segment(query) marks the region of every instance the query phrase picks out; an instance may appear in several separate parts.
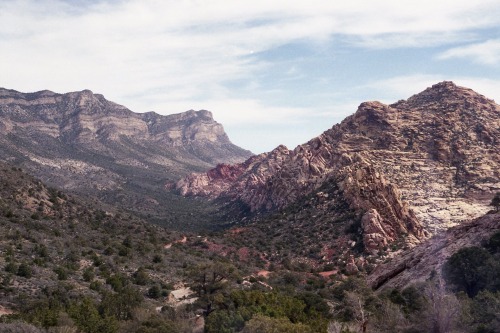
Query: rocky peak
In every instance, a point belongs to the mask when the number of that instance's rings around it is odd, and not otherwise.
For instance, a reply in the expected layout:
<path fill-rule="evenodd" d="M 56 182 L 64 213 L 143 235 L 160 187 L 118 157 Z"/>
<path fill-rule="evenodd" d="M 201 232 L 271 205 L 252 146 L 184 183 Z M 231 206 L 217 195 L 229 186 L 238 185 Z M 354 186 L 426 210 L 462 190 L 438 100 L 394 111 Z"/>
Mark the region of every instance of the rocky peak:
<path fill-rule="evenodd" d="M 374 234 L 370 241 L 376 248 L 402 234 L 411 234 L 420 239 L 424 234 L 421 225 L 426 226 L 431 233 L 485 213 L 487 209 L 487 199 L 492 192 L 500 190 L 500 106 L 470 89 L 459 87 L 450 82 L 441 82 L 406 100 L 389 105 L 378 102 L 366 102 L 361 104 L 356 112 L 318 137 L 290 151 L 284 147 L 279 147 L 267 154 L 261 154 L 233 168 L 241 170 L 224 180 L 223 173 L 215 180 L 204 174 L 192 175 L 176 184 L 184 195 L 206 195 L 237 201 L 246 205 L 253 212 L 281 209 L 318 189 L 326 181 L 335 179 L 342 190 L 342 195 L 353 209 L 366 213 L 363 226 L 367 234 Z"/>
<path fill-rule="evenodd" d="M 169 144 L 179 146 L 187 144 L 191 142 L 198 142 L 199 144 L 214 143 L 218 143 L 231 144 L 227 136 L 222 125 L 215 121 L 211 112 L 206 110 L 195 111 L 190 110 L 182 113 L 163 116 L 153 112 L 149 112 L 142 115 L 142 119 L 147 123 L 149 133 L 159 140 Z"/>
<path fill-rule="evenodd" d="M 214 120 L 211 112 L 206 110 L 197 111 L 191 110 L 182 113 L 164 116 L 153 112 L 137 114 L 118 104 L 106 100 L 102 94 L 95 94 L 90 90 L 58 94 L 46 90 L 33 93 L 25 94 L 12 90 L 0 89 L 0 112 L 4 117 L 0 121 L 4 123 L 4 127 L 9 130 L 21 122 L 26 123 L 25 127 L 36 126 L 38 131 L 44 131 L 51 136 L 74 142 L 74 141 L 85 142 L 109 140 L 118 140 L 122 137 L 133 137 L 137 139 L 159 141 L 172 146 L 181 146 L 195 142 L 203 146 L 208 142 L 213 144 L 232 145 L 221 125 Z M 252 154 L 246 152 L 247 157 Z"/>
<path fill-rule="evenodd" d="M 491 104 L 495 104 L 493 100 L 489 99 L 482 95 L 477 93 L 471 89 L 455 85 L 452 81 L 444 81 L 427 88 L 422 92 L 412 96 L 406 100 L 399 101 L 391 106 L 401 109 L 419 108 L 417 109 L 431 108 L 427 111 L 440 111 L 451 112 L 459 110 L 463 107 L 470 109 L 475 105 L 476 106 L 481 105 L 487 108 L 491 108 Z M 437 109 L 434 108 L 440 103 L 441 108 Z"/>

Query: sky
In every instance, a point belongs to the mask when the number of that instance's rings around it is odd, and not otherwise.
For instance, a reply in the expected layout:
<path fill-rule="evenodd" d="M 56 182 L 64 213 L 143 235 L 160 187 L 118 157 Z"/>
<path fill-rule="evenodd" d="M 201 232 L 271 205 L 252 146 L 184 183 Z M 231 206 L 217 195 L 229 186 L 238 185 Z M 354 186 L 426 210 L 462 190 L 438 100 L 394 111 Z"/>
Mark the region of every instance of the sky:
<path fill-rule="evenodd" d="M 255 153 L 269 151 L 281 144 L 292 148 L 313 138 L 354 112 L 361 102 L 373 100 L 390 103 L 405 99 L 440 81 L 450 80 L 500 102 L 500 0 L 351 0 L 347 1 L 233 0 L 0 0 L 0 87 L 26 92 L 48 89 L 60 93 L 89 89 L 136 112 L 154 111 L 161 114 L 178 113 L 192 109 L 213 111 L 214 119 L 223 125 L 232 142 Z"/>

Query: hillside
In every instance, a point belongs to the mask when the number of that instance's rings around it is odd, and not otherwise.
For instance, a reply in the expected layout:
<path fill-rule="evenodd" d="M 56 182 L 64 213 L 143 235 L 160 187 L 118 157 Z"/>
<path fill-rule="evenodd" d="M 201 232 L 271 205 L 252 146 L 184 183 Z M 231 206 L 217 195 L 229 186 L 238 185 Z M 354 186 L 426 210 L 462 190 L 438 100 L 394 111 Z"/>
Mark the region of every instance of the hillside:
<path fill-rule="evenodd" d="M 3 160 L 21 167 L 47 183 L 58 188 L 96 197 L 108 203 L 120 206 L 175 225 L 175 221 L 169 218 L 172 210 L 178 210 L 178 215 L 190 215 L 183 208 L 185 200 L 165 193 L 160 185 L 193 171 L 203 171 L 223 161 L 240 162 L 252 154 L 232 144 L 220 124 L 214 121 L 210 111 L 188 111 L 184 113 L 166 116 L 151 112 L 141 114 L 135 113 L 88 90 L 63 94 L 44 91 L 33 93 L 24 93 L 0 88 L 0 156 Z"/>
<path fill-rule="evenodd" d="M 0 163 L 0 331 L 146 333 L 175 332 L 346 332 L 432 332 L 443 311 L 452 311 L 448 323 L 461 331 L 478 333 L 498 326 L 500 259 L 500 217 L 498 213 L 483 214 L 499 186 L 499 105 L 469 90 L 444 81 L 406 100 L 388 106 L 377 102 L 362 103 L 356 113 L 313 140 L 290 151 L 284 146 L 236 164 L 223 163 L 204 173 L 193 173 L 174 183 L 194 166 L 185 160 L 202 161 L 194 146 L 214 141 L 217 126 L 208 112 L 190 112 L 165 118 L 153 114 L 137 115 L 109 102 L 109 110 L 93 104 L 66 118 L 76 126 L 63 137 L 68 124 L 56 118 L 50 107 L 39 107 L 36 112 L 23 111 L 21 100 L 3 104 L 2 154 L 13 164 Z M 471 298 L 451 294 L 462 289 L 440 271 L 455 253 L 471 247 L 486 260 L 478 261 L 484 283 Z M 154 138 L 184 159 L 166 166 L 152 165 Z M 26 99 L 50 104 L 54 93 L 42 92 Z M 149 124 L 148 134 L 133 134 L 142 119 Z M 53 180 L 50 186 L 30 175 L 31 171 Z M 121 163 L 128 158 L 136 159 L 125 168 Z M 91 100 L 100 96 L 84 92 Z M 167 229 L 147 222 L 161 222 Z M 49 94 L 49 103 L 40 97 Z M 187 198 L 169 191 L 174 189 Z"/>
<path fill-rule="evenodd" d="M 16 167 L 0 162 L 0 277 L 0 332 L 50 332 L 123 333 L 203 332 L 206 319 L 209 332 L 219 332 L 217 319 L 207 319 L 212 312 L 219 311 L 225 302 L 237 302 L 247 316 L 237 324 L 240 328 L 260 311 L 254 303 L 266 302 L 269 310 L 283 312 L 298 323 L 289 323 L 290 328 L 306 329 L 315 328 L 312 332 L 322 332 L 326 327 L 328 315 L 326 304 L 320 299 L 315 299 L 316 304 L 323 307 L 322 313 L 302 313 L 307 300 L 296 291 L 266 293 L 274 288 L 256 277 L 258 272 L 264 268 L 260 253 L 247 249 L 237 249 L 219 242 L 213 236 L 173 232 L 146 222 L 113 207 L 104 207 L 98 202 L 71 195 L 47 186 Z"/>

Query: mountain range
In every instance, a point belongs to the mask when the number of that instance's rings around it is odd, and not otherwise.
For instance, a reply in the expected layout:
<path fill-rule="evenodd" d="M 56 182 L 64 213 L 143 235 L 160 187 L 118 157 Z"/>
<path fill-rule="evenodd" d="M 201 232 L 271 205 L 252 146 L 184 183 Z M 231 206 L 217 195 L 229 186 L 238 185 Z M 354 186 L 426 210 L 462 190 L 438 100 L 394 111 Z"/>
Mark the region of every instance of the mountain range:
<path fill-rule="evenodd" d="M 500 193 L 500 105 L 470 89 L 444 81 L 404 100 L 388 105 L 374 101 L 361 103 L 356 112 L 320 135 L 291 150 L 282 145 L 258 156 L 231 143 L 223 128 L 206 110 L 163 116 L 153 112 L 138 114 L 87 90 L 63 94 L 47 91 L 24 93 L 0 88 L 0 268 L 0 331 L 13 332 L 241 332 L 266 331 L 289 332 L 361 332 L 367 327 L 374 332 L 431 332 L 442 310 L 455 310 L 461 301 L 464 318 L 447 318 L 457 327 L 472 327 L 471 332 L 494 332 L 500 321 L 498 291 L 500 271 L 500 213 L 492 208 L 494 193 Z M 471 247 L 478 259 L 472 263 L 482 265 L 476 280 L 482 278 L 484 293 L 473 299 L 458 298 L 449 292 L 461 290 L 441 272 L 454 254 Z M 445 278 L 447 290 L 439 289 Z M 480 307 L 487 315 L 474 313 Z M 471 265 L 460 268 L 467 272 Z"/>
<path fill-rule="evenodd" d="M 153 112 L 135 113 L 88 90 L 63 94 L 46 91 L 31 93 L 22 93 L 12 90 L 0 89 L 0 156 L 3 160 L 22 167 L 46 183 L 62 189 L 99 198 L 105 202 L 133 210 L 137 213 L 154 216 L 159 220 L 168 220 L 172 213 L 165 206 L 165 202 L 178 201 L 177 197 L 168 195 L 159 185 L 193 171 L 202 171 L 221 162 L 239 162 L 251 156 L 251 152 L 240 148 L 231 143 L 221 124 L 216 122 L 209 111 L 189 111 L 178 114 L 163 116 Z M 179 205 L 167 205 L 169 209 L 181 209 Z M 188 216 L 190 212 L 178 213 Z"/>

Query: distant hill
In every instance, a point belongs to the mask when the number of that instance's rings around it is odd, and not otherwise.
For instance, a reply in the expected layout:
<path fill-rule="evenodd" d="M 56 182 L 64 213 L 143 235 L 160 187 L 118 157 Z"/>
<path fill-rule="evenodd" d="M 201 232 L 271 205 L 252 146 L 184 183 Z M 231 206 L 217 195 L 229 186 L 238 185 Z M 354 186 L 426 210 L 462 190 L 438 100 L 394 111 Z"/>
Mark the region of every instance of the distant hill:
<path fill-rule="evenodd" d="M 167 219 L 173 215 L 169 208 L 180 210 L 179 215 L 188 215 L 177 202 L 179 198 L 173 197 L 163 191 L 163 185 L 169 180 L 178 178 L 190 172 L 206 170 L 223 161 L 240 162 L 251 156 L 251 152 L 240 148 L 231 143 L 222 126 L 214 120 L 210 111 L 188 111 L 183 113 L 165 116 L 152 112 L 140 114 L 107 100 L 101 95 L 87 90 L 62 94 L 46 91 L 24 93 L 0 88 L 0 159 L 22 167 L 43 181 L 59 188 L 97 197 L 102 200 L 161 219 Z"/>

